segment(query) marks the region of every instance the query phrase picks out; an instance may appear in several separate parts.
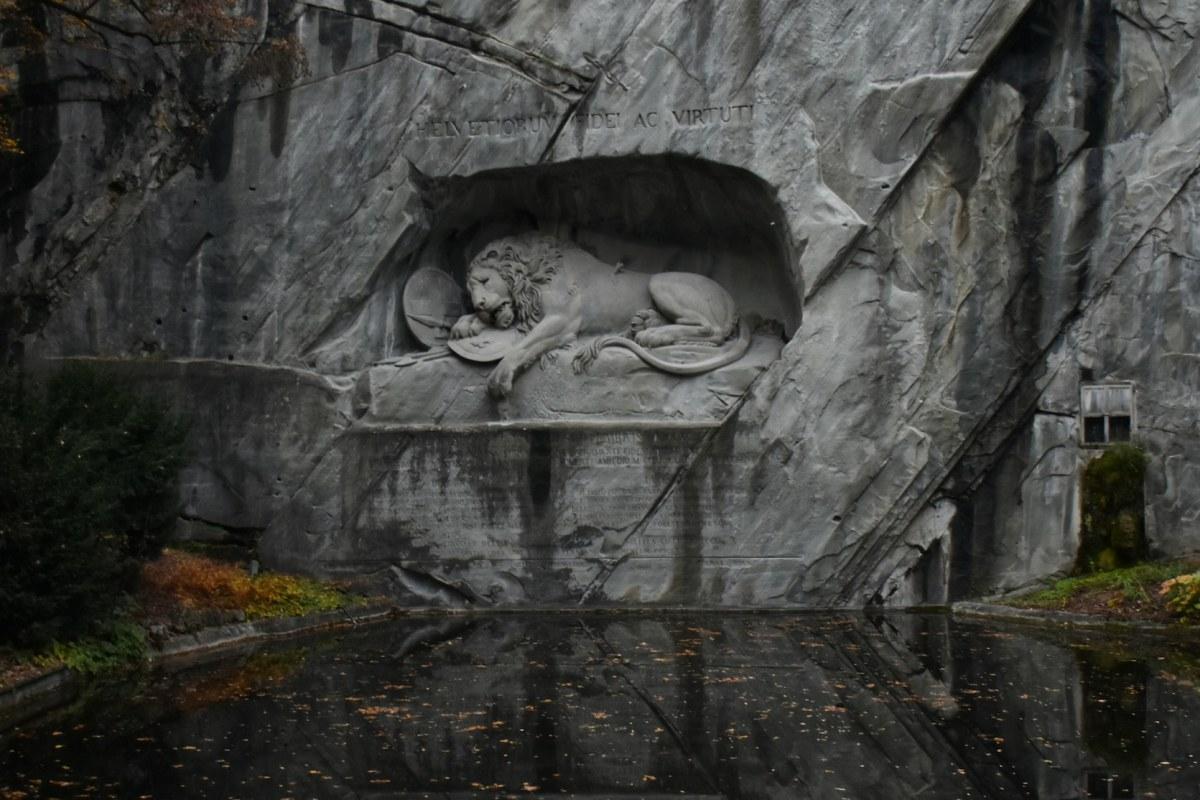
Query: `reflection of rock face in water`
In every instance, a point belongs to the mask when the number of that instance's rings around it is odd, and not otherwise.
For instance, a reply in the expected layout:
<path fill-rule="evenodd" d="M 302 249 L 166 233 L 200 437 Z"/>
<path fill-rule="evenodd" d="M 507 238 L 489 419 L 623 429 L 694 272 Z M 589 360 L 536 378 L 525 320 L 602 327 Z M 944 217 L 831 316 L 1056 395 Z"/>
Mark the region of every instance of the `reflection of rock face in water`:
<path fill-rule="evenodd" d="M 1088 751 L 1114 773 L 1123 775 L 1140 772 L 1147 766 L 1148 748 L 1146 722 L 1147 665 L 1142 661 L 1089 649 L 1076 650 L 1081 677 L 1083 738 Z"/>
<path fill-rule="evenodd" d="M 578 616 L 558 615 L 412 619 L 298 643 L 159 680 L 139 699 L 111 695 L 8 739 L 0 752 L 0 793 L 52 786 L 44 795 L 119 782 L 121 794 L 180 797 L 555 794 L 590 796 L 794 797 L 1071 798 L 1084 796 L 1088 779 L 1163 797 L 1187 797 L 1200 778 L 1200 735 L 1193 722 L 1200 710 L 1200 695 L 1156 672 L 1158 660 L 1112 662 L 1101 650 L 1076 653 L 1065 643 L 957 624 L 936 616 L 881 618 L 770 615 Z"/>

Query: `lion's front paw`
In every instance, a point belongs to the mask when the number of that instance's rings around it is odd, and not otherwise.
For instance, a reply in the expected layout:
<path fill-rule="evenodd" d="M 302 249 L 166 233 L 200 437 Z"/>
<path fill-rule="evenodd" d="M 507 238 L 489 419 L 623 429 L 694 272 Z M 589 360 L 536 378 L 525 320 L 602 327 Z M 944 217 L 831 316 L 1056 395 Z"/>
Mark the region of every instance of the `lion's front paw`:
<path fill-rule="evenodd" d="M 595 340 L 580 349 L 575 355 L 572 363 L 573 371 L 577 374 L 581 374 L 585 372 L 598 357 L 602 349 L 616 337 L 603 337 Z"/>
<path fill-rule="evenodd" d="M 589 346 L 582 348 L 576 352 L 572 360 L 572 369 L 575 374 L 581 374 L 586 371 L 596 356 L 594 349 Z"/>
<path fill-rule="evenodd" d="M 461 317 L 452 327 L 450 333 L 450 338 L 455 339 L 470 338 L 480 333 L 483 329 L 483 323 L 479 319 L 477 315 L 471 314 Z"/>
<path fill-rule="evenodd" d="M 513 387 L 513 381 L 515 377 L 515 371 L 511 364 L 502 360 L 499 364 L 490 374 L 488 380 L 488 392 L 494 399 L 503 399 L 510 395 Z"/>

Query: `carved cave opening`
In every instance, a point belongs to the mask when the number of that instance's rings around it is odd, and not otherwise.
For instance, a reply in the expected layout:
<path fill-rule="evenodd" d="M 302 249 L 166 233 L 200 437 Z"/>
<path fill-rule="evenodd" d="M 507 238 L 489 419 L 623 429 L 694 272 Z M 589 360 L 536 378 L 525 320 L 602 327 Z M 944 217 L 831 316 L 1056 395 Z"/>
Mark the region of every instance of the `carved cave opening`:
<path fill-rule="evenodd" d="M 773 188 L 751 172 L 724 164 L 676 155 L 593 158 L 553 164 L 488 171 L 465 177 L 425 178 L 419 180 L 430 226 L 423 246 L 409 265 L 409 273 L 427 265 L 443 269 L 462 283 L 469 260 L 487 244 L 500 237 L 537 230 L 575 243 L 603 262 L 646 273 L 673 271 L 695 272 L 715 280 L 731 293 L 740 311 L 778 322 L 789 338 L 799 325 L 801 288 L 794 265 L 799 256 Z"/>
<path fill-rule="evenodd" d="M 771 362 L 800 323 L 800 288 L 793 269 L 798 254 L 772 187 L 746 170 L 676 155 L 593 159 L 494 171 L 464 177 L 418 178 L 424 220 L 421 241 L 398 266 L 405 336 L 397 340 L 393 358 L 372 367 L 360 387 L 358 417 L 364 424 L 439 426 L 501 422 L 717 424 Z M 472 281 L 472 260 L 486 254 L 494 282 L 486 291 Z M 522 304 L 532 287 L 538 305 L 534 324 Z M 573 321 L 551 331 L 549 322 L 569 317 Z M 511 279 L 516 269 L 525 295 Z"/>

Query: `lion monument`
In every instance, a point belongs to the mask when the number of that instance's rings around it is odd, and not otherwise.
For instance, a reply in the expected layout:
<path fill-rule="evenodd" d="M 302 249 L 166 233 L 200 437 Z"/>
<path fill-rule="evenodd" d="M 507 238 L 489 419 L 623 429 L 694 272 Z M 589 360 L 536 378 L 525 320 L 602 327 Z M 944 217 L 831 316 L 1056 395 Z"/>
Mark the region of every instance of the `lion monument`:
<path fill-rule="evenodd" d="M 684 272 L 640 273 L 601 262 L 578 246 L 546 235 L 532 233 L 499 238 L 486 245 L 468 265 L 467 288 L 473 312 L 463 316 L 451 327 L 450 340 L 470 339 L 490 329 L 515 330 L 520 336 L 505 350 L 488 378 L 488 390 L 497 399 L 510 395 L 514 379 L 535 361 L 586 336 L 598 336 L 575 355 L 573 367 L 581 373 L 605 347 L 627 349 L 652 368 L 676 375 L 697 375 L 725 366 L 744 356 L 751 344 L 751 333 L 745 321 L 740 319 L 731 295 L 716 282 L 702 275 Z M 679 344 L 712 346 L 716 353 L 696 360 L 670 360 L 651 351 Z"/>

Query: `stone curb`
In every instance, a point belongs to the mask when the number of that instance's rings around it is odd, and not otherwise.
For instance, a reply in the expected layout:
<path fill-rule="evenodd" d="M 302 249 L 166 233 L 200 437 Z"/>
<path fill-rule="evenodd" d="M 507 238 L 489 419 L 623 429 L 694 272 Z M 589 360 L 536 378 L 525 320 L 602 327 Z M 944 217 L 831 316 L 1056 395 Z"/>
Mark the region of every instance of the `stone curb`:
<path fill-rule="evenodd" d="M 1174 625 L 1156 622 L 1119 619 L 1094 615 L 1049 610 L 1021 608 L 974 601 L 960 601 L 951 604 L 951 613 L 956 618 L 992 619 L 1048 627 L 1082 628 L 1092 630 L 1104 629 L 1174 635 L 1200 636 L 1200 627 L 1180 624 Z"/>
<path fill-rule="evenodd" d="M 33 677 L 0 692 L 0 730 L 19 724 L 37 714 L 61 704 L 70 698 L 78 688 L 79 676 L 72 670 L 66 667 L 60 667 L 49 672 Z"/>
<path fill-rule="evenodd" d="M 274 618 L 214 627 L 169 638 L 160 645 L 151 647 L 145 663 L 151 667 L 236 648 L 248 644 L 331 629 L 379 622 L 393 616 L 397 611 L 392 605 L 373 605 L 352 609 L 295 617 Z M 0 730 L 14 726 L 69 699 L 79 685 L 80 676 L 68 667 L 61 667 L 0 691 Z"/>
<path fill-rule="evenodd" d="M 313 632 L 330 628 L 367 624 L 389 618 L 396 612 L 392 605 L 374 605 L 358 608 L 297 617 L 274 618 L 207 628 L 194 633 L 175 636 L 152 648 L 148 661 L 152 665 L 200 654 L 229 649 L 253 642 Z"/>

